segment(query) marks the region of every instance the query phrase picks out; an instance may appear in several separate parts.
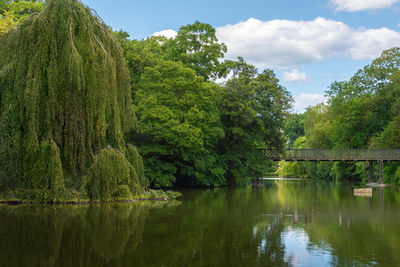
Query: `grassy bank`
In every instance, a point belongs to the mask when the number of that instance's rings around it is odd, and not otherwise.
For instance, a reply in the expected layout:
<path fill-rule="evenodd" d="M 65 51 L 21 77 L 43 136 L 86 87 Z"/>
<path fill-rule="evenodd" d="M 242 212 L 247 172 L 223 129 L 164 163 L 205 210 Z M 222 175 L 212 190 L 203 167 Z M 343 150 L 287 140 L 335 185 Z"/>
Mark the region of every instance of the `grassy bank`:
<path fill-rule="evenodd" d="M 9 191 L 0 193 L 0 203 L 5 204 L 33 204 L 37 203 L 52 204 L 79 204 L 96 203 L 119 202 L 130 202 L 144 200 L 163 201 L 174 200 L 182 196 L 181 192 L 173 191 L 155 190 L 149 189 L 138 195 L 134 195 L 123 197 L 118 197 L 107 199 L 89 200 L 85 195 L 73 190 L 70 190 L 64 193 L 62 198 L 55 200 L 48 200 L 45 191 L 37 190 L 29 190 Z"/>

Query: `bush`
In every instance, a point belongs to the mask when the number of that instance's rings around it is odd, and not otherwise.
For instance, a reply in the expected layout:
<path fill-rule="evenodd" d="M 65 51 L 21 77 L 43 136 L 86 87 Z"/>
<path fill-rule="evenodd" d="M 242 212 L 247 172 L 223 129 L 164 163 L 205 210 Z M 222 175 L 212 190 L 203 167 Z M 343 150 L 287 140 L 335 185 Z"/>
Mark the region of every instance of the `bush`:
<path fill-rule="evenodd" d="M 54 141 L 52 139 L 42 142 L 39 149 L 35 154 L 33 158 L 37 159 L 33 162 L 33 168 L 24 172 L 28 174 L 25 180 L 29 182 L 28 188 L 31 188 L 37 191 L 38 195 L 37 199 L 44 201 L 58 201 L 62 194 L 64 189 L 64 179 L 62 165 L 60 157 L 60 150 Z M 32 164 L 28 164 L 29 167 Z"/>
<path fill-rule="evenodd" d="M 117 199 L 132 199 L 132 195 L 133 196 L 130 189 L 127 185 L 119 185 L 113 193 L 112 196 Z"/>
<path fill-rule="evenodd" d="M 144 171 L 143 161 L 141 155 L 140 155 L 138 150 L 135 146 L 128 144 L 126 150 L 125 155 L 127 159 L 130 163 L 135 169 L 138 177 L 139 182 L 142 187 L 146 187 L 150 184 L 149 183 L 145 176 Z"/>
<path fill-rule="evenodd" d="M 95 158 L 94 162 L 88 172 L 88 182 L 87 186 L 88 190 L 88 195 L 91 200 L 110 200 L 129 196 L 133 193 L 139 193 L 141 188 L 137 174 L 135 169 L 120 151 L 113 149 L 103 149 Z"/>
<path fill-rule="evenodd" d="M 176 191 L 172 191 L 154 190 L 151 189 L 149 190 L 133 197 L 136 199 L 145 200 L 173 200 L 182 197 L 182 193 Z"/>

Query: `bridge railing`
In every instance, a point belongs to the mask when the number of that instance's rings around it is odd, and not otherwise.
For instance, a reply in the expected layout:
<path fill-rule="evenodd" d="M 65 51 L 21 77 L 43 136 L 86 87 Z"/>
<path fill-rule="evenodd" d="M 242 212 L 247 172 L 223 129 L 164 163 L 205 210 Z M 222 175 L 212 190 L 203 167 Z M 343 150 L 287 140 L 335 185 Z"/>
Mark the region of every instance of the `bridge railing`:
<path fill-rule="evenodd" d="M 339 161 L 367 161 L 371 160 L 396 161 L 400 161 L 400 149 L 287 149 L 284 153 L 280 153 L 279 151 L 271 149 L 259 149 L 259 151 L 266 159 L 277 160 L 297 160 L 322 161 L 326 160 Z"/>

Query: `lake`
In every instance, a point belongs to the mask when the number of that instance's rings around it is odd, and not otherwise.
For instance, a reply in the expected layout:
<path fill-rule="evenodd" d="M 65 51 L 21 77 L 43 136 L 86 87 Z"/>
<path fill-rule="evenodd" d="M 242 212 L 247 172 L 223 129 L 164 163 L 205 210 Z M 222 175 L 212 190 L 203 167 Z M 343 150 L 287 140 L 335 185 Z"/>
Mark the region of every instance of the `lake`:
<path fill-rule="evenodd" d="M 335 185 L 327 183 L 306 183 L 299 181 L 264 181 L 264 187 L 254 187 L 184 190 L 182 199 L 178 201 L 162 202 L 140 202 L 85 205 L 44 205 L 0 206 L 0 266 L 161 266 L 400 266 L 400 190 L 396 188 L 375 188 L 371 197 L 355 197 L 352 185 Z"/>

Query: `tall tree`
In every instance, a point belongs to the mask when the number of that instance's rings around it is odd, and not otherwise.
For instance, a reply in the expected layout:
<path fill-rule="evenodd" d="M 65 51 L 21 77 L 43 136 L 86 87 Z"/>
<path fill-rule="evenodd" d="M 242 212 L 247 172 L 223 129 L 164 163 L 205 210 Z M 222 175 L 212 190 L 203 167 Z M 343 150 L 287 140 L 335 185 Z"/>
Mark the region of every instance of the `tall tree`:
<path fill-rule="evenodd" d="M 125 147 L 125 134 L 131 131 L 134 124 L 129 77 L 121 49 L 107 27 L 77 0 L 53 0 L 48 2 L 46 9 L 25 22 L 17 30 L 6 33 L 0 40 L 0 164 L 1 186 L 16 188 L 39 190 L 45 195 L 49 190 L 57 196 L 64 185 L 80 187 L 85 181 L 84 176 L 91 173 L 96 173 L 96 166 L 108 169 L 107 173 L 112 174 L 114 169 L 123 166 L 126 171 L 123 175 L 133 177 L 106 177 L 98 183 L 88 182 L 92 186 L 98 185 L 109 190 L 115 190 L 114 186 L 125 185 L 130 186 L 130 190 L 136 190 L 132 183 L 139 183 L 137 175 L 123 154 L 131 150 Z M 91 167 L 96 161 L 103 162 Z M 108 163 L 104 158 L 112 159 Z M 124 183 L 128 180 L 133 180 L 128 184 Z"/>
<path fill-rule="evenodd" d="M 290 105 L 291 99 L 290 95 L 286 89 L 282 87 L 272 71 L 268 70 L 258 74 L 256 68 L 248 64 L 240 57 L 233 67 L 233 72 L 234 76 L 229 80 L 226 83 L 221 104 L 221 119 L 224 126 L 225 137 L 220 144 L 221 155 L 223 153 L 228 169 L 228 178 L 232 183 L 236 183 L 244 181 L 249 177 L 255 177 L 261 175 L 265 168 L 265 162 L 260 161 L 257 157 L 257 148 L 264 147 L 282 149 L 284 141 L 281 132 L 284 126 L 284 120 Z"/>
<path fill-rule="evenodd" d="M 145 68 L 141 79 L 141 85 L 137 91 L 134 102 L 136 114 L 138 119 L 137 126 L 132 139 L 139 143 L 140 151 L 145 158 L 146 172 L 153 187 L 169 187 L 175 184 L 190 185 L 216 186 L 224 184 L 224 170 L 217 156 L 213 150 L 214 146 L 223 135 L 217 105 L 219 87 L 213 83 L 205 82 L 203 78 L 196 75 L 193 70 L 185 67 L 180 63 L 168 61 L 160 61 L 156 66 Z"/>
<path fill-rule="evenodd" d="M 219 42 L 215 34 L 215 29 L 210 25 L 196 21 L 195 23 L 181 27 L 176 37 L 165 43 L 168 52 L 167 59 L 181 62 L 186 66 L 195 70 L 198 75 L 204 77 L 206 80 L 220 78 L 227 74 L 227 67 L 225 63 L 220 62 L 227 50 L 226 44 Z"/>

